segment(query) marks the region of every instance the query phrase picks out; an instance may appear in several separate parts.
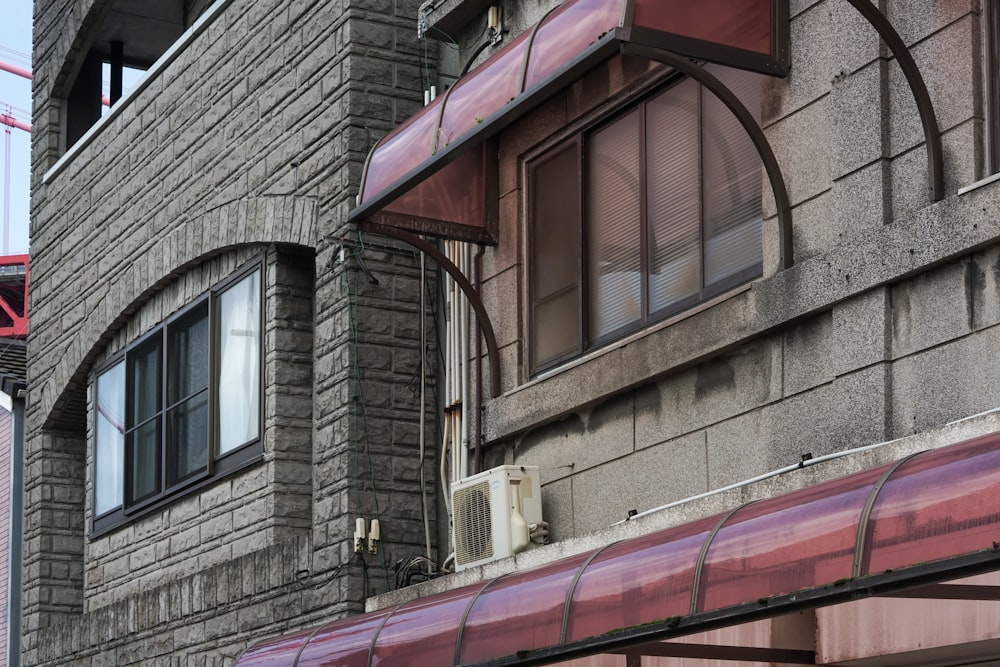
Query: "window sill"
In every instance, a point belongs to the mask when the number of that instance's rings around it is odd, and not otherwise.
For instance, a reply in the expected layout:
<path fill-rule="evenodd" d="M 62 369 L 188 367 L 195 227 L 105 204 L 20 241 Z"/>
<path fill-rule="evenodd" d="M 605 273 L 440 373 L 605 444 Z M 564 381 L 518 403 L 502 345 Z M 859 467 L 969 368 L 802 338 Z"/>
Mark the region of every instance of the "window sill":
<path fill-rule="evenodd" d="M 957 194 L 960 196 L 991 184 L 1000 181 L 1000 171 L 959 189 Z"/>
<path fill-rule="evenodd" d="M 418 17 L 419 29 L 423 31 L 431 31 L 430 37 L 436 39 L 446 39 L 448 35 L 453 35 L 459 32 L 469 23 L 485 14 L 487 9 L 496 0 L 426 0 L 421 3 Z"/>
<path fill-rule="evenodd" d="M 620 349 L 657 333 L 682 321 L 696 316 L 702 312 L 751 289 L 753 283 L 745 283 L 659 322 L 614 342 L 580 356 L 557 367 L 541 372 L 535 377 L 503 394 L 502 398 L 511 398 L 523 391 L 545 382 L 550 379 L 569 372 L 580 366 L 588 364 L 595 360 L 613 353 Z"/>
<path fill-rule="evenodd" d="M 227 455 L 238 454 L 242 449 L 257 448 L 257 453 L 244 458 L 235 456 L 231 466 L 225 466 L 221 472 L 212 476 L 200 478 L 192 482 L 190 486 L 183 487 L 166 496 L 151 502 L 134 513 L 123 515 L 121 508 L 92 521 L 89 540 L 94 540 L 140 520 L 159 510 L 169 506 L 258 464 L 263 460 L 263 454 L 259 451 L 260 441 L 248 445 Z M 218 464 L 222 464 L 227 459 L 220 459 Z"/>

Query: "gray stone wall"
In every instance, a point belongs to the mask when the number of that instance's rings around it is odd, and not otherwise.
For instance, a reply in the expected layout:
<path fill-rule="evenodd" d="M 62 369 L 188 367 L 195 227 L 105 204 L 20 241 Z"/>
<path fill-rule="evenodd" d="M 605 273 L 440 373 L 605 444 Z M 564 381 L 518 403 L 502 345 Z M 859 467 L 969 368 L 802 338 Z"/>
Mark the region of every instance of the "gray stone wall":
<path fill-rule="evenodd" d="M 1000 384 L 992 366 L 978 362 L 995 343 L 994 316 L 1000 306 L 994 260 L 1000 247 L 1000 227 L 994 219 L 1000 193 L 993 184 L 959 195 L 958 190 L 985 176 L 982 31 L 978 2 L 920 4 L 891 0 L 880 4 L 914 56 L 929 90 L 943 138 L 946 200 L 930 201 L 924 138 L 911 89 L 873 27 L 846 1 L 791 2 L 791 75 L 765 80 L 762 85 L 762 125 L 783 172 L 793 208 L 795 267 L 779 271 L 774 203 L 765 180 L 765 274 L 763 279 L 535 379 L 528 370 L 523 161 L 593 115 L 593 109 L 643 81 L 643 67 L 616 59 L 586 75 L 500 135 L 500 245 L 486 251 L 484 297 L 498 334 L 504 395 L 485 404 L 487 467 L 505 462 L 540 465 L 544 486 L 543 507 L 556 539 L 586 535 L 624 518 L 629 510 L 654 507 L 798 462 L 803 454 L 820 455 L 929 430 L 1000 404 Z M 536 2 L 504 4 L 512 38 L 537 10 Z M 453 36 L 460 45 L 471 44 L 486 20 L 478 14 Z M 461 3 L 446 2 L 430 17 L 442 20 Z"/>
<path fill-rule="evenodd" d="M 354 231 L 342 225 L 356 193 L 364 159 L 372 143 L 419 107 L 425 75 L 435 72 L 435 48 L 418 44 L 414 30 L 417 0 L 378 3 L 233 0 L 168 63 L 66 155 L 60 122 L 75 65 L 111 0 L 37 0 L 35 18 L 30 384 L 27 414 L 24 665 L 229 665 L 252 640 L 359 610 L 366 595 L 392 586 L 391 563 L 424 551 L 416 452 L 419 401 L 406 389 L 418 357 L 419 264 L 410 250 L 379 243 L 362 249 Z M 265 254 L 264 461 L 93 540 L 90 535 L 91 470 L 88 394 L 93 368 L 251 256 Z M 362 566 L 353 553 L 351 536 L 356 516 L 382 519 L 382 549 Z M 424 464 L 430 481 L 435 469 L 433 445 Z M 437 442 L 431 417 L 426 441 Z M 340 250 L 347 236 L 351 244 L 340 262 Z M 371 285 L 363 266 L 380 280 Z"/>
<path fill-rule="evenodd" d="M 141 307 L 109 344 L 105 355 L 111 356 L 251 260 L 263 259 L 262 286 L 264 297 L 264 420 L 262 464 L 199 492 L 188 494 L 162 509 L 143 516 L 121 528 L 84 542 L 85 610 L 93 610 L 202 569 L 307 533 L 310 523 L 311 468 L 312 276 L 312 256 L 269 248 L 246 248 L 219 256 L 187 272 Z M 94 451 L 88 447 L 84 521 L 88 531 L 93 517 Z M 88 412 L 93 413 L 94 398 L 92 381 Z M 94 440 L 92 419 L 87 441 Z"/>
<path fill-rule="evenodd" d="M 142 91 L 108 118 L 90 141 L 61 163 L 59 117 L 75 60 L 108 1 L 39 0 L 36 4 L 30 380 L 26 455 L 25 664 L 231 664 L 247 642 L 362 610 L 364 597 L 391 587 L 390 563 L 423 552 L 418 479 L 421 465 L 433 480 L 433 460 L 418 461 L 418 401 L 410 387 L 419 357 L 417 298 L 422 287 L 416 256 L 395 244 L 358 238 L 344 223 L 371 143 L 417 109 L 426 74 L 435 75 L 414 32 L 417 3 L 234 1 Z M 981 20 L 977 3 L 882 2 L 925 76 L 943 135 L 947 197 L 930 202 L 923 137 L 910 90 L 874 30 L 843 0 L 791 1 L 792 74 L 763 82 L 763 127 L 780 163 L 792 199 L 796 265 L 779 271 L 774 204 L 765 193 L 765 277 L 535 380 L 526 369 L 523 159 L 621 91 L 658 75 L 647 64 L 616 58 L 569 87 L 500 135 L 500 245 L 485 252 L 484 300 L 500 339 L 504 394 L 483 408 L 488 465 L 514 461 L 542 466 L 544 511 L 557 539 L 591 534 L 634 508 L 645 509 L 817 455 L 937 428 L 1000 403 L 1000 376 L 988 362 L 1000 328 L 1000 185 L 957 192 L 984 175 Z M 88 539 L 87 390 L 92 367 L 211 281 L 199 276 L 269 247 L 267 361 L 265 462 L 105 538 Z M 382 521 L 383 548 L 360 563 L 350 537 L 358 516 Z M 503 2 L 509 41 L 555 2 Z M 454 75 L 475 47 L 483 25 L 481 12 L 459 31 L 445 70 Z"/>
<path fill-rule="evenodd" d="M 276 624 L 294 623 L 309 609 L 323 603 L 314 582 L 305 575 L 295 576 L 296 572 L 308 573 L 308 543 L 291 540 L 248 553 L 234 555 L 231 559 L 173 579 L 170 583 L 148 588 L 109 603 L 70 622 L 58 624 L 40 632 L 42 641 L 25 656 L 25 663 L 89 667 L 93 665 L 139 665 L 162 666 L 184 664 L 220 667 L 233 664 L 240 653 Z"/>

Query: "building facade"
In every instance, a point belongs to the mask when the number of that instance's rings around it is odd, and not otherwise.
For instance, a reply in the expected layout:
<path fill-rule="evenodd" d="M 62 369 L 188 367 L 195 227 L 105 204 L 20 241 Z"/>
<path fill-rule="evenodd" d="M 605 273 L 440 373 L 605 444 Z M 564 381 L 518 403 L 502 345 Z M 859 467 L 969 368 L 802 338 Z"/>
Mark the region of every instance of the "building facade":
<path fill-rule="evenodd" d="M 996 526 L 994 448 L 1000 372 L 990 359 L 1000 327 L 995 1 L 828 0 L 687 3 L 664 0 L 435 1 L 422 3 L 163 2 L 177 34 L 154 31 L 127 2 L 83 3 L 36 2 L 33 269 L 26 456 L 24 647 L 26 664 L 504 664 L 657 665 L 678 658 L 812 664 L 965 664 L 997 658 L 994 539 L 965 533 Z M 450 496 L 437 486 L 500 465 L 537 467 L 543 521 L 526 528 L 533 549 L 393 592 L 389 563 L 422 555 L 448 569 Z M 667 572 L 674 556 L 696 573 L 689 607 L 643 615 L 643 604 L 671 586 L 654 578 L 631 590 L 627 572 Z M 865 539 L 900 477 L 936 493 L 921 506 L 904 497 L 895 539 Z M 108 63 L 111 100 L 122 94 L 115 71 L 150 66 L 145 80 L 100 117 L 100 64 Z M 806 506 L 851 545 L 811 557 L 813 522 L 786 513 Z M 418 316 L 429 293 L 444 352 L 429 354 Z M 605 557 L 602 584 L 584 606 L 577 629 L 576 593 Z M 414 247 L 447 270 L 432 288 Z M 862 499 L 858 514 L 838 509 L 845 487 Z M 712 561 L 715 539 L 734 550 L 728 566 Z M 121 25 L 150 30 L 134 52 Z M 922 485 L 919 470 L 959 484 Z M 381 543 L 366 544 L 373 518 L 379 518 Z M 922 588 L 976 574 L 960 588 Z M 875 557 L 888 544 L 903 561 Z M 414 232 L 448 239 L 430 245 Z"/>
<path fill-rule="evenodd" d="M 20 463 L 23 459 L 24 435 L 24 405 L 26 344 L 21 338 L 0 338 L 0 553 L 4 556 L 0 567 L 0 598 L 4 611 L 0 624 L 0 651 L 7 665 L 14 667 L 20 664 L 22 541 L 23 509 L 23 476 Z"/>
<path fill-rule="evenodd" d="M 543 515 L 554 543 L 369 602 L 366 616 L 260 642 L 238 664 L 657 665 L 688 659 L 813 664 L 965 664 L 996 660 L 995 619 L 996 563 L 993 559 L 996 505 L 970 496 L 997 485 L 996 470 L 975 452 L 995 452 L 1000 376 L 989 359 L 997 329 L 996 59 L 995 2 L 673 2 L 444 0 L 424 3 L 418 29 L 443 42 L 438 100 L 374 147 L 351 219 L 363 229 L 399 236 L 420 232 L 485 243 L 479 275 L 483 345 L 482 470 L 502 464 L 539 468 Z M 989 472 L 980 483 L 948 472 L 951 465 Z M 994 527 L 965 542 L 973 524 Z M 962 519 L 980 510 L 994 518 Z"/>
<path fill-rule="evenodd" d="M 305 619 L 361 611 L 365 596 L 391 588 L 393 562 L 425 552 L 424 521 L 420 512 L 419 395 L 408 386 L 420 366 L 420 291 L 434 292 L 432 273 L 423 281 L 416 253 L 398 244 L 368 243 L 344 224 L 369 144 L 420 107 L 424 77 L 436 69 L 415 40 L 416 3 L 95 0 L 35 2 L 35 39 L 30 377 L 25 460 L 24 621 L 23 661 L 25 665 L 230 664 L 259 631 L 283 632 Z M 381 541 L 355 555 L 355 520 L 381 521 Z"/>

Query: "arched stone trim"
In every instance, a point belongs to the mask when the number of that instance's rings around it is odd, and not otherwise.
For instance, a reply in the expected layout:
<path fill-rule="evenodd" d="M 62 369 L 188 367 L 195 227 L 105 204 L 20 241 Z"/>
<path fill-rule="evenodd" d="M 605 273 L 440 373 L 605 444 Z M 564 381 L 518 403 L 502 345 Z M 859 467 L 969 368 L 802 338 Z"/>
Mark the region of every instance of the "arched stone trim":
<path fill-rule="evenodd" d="M 45 429 L 72 426 L 66 422 L 85 412 L 82 403 L 87 374 L 115 331 L 124 326 L 141 305 L 183 274 L 185 270 L 229 250 L 239 247 L 278 244 L 315 249 L 319 242 L 318 205 L 315 199 L 285 195 L 242 198 L 223 204 L 206 211 L 195 219 L 179 222 L 150 249 L 133 260 L 122 260 L 128 265 L 97 281 L 96 291 L 104 296 L 72 330 L 63 330 L 62 337 L 68 341 L 48 376 L 36 379 L 32 398 Z"/>

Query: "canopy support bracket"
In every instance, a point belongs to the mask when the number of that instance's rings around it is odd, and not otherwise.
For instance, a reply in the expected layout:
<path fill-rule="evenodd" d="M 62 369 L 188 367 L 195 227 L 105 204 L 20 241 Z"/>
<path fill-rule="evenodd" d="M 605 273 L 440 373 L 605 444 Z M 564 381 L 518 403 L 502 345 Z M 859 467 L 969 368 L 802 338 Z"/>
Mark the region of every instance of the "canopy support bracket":
<path fill-rule="evenodd" d="M 477 321 L 482 334 L 485 339 L 490 363 L 490 374 L 491 398 L 499 397 L 501 390 L 500 365 L 498 347 L 494 330 L 480 295 L 457 266 L 433 245 L 415 235 L 397 228 L 368 221 L 358 223 L 362 229 L 394 238 L 414 247 L 429 256 L 453 278 L 466 296 L 477 316 Z"/>
<path fill-rule="evenodd" d="M 847 0 L 868 22 L 875 29 L 899 64 L 914 97 L 923 128 L 928 159 L 928 176 L 930 183 L 931 199 L 935 202 L 943 200 L 945 196 L 944 187 L 943 152 L 941 136 L 932 102 L 927 87 L 909 50 L 893 26 L 877 7 L 868 0 Z"/>

